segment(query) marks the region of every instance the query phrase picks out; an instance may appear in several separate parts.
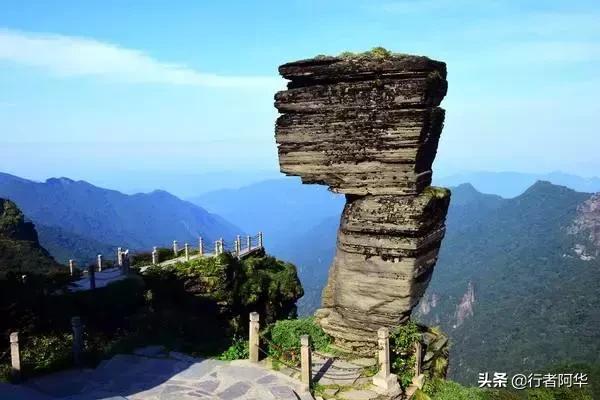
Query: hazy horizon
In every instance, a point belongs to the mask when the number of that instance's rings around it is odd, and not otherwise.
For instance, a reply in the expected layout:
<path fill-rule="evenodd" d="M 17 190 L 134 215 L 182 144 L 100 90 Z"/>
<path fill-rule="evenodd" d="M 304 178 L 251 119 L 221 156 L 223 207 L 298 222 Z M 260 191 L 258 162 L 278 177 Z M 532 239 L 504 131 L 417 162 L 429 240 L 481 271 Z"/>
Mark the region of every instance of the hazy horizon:
<path fill-rule="evenodd" d="M 111 190 L 116 190 L 126 194 L 147 193 L 157 190 L 164 190 L 186 201 L 211 192 L 229 189 L 239 189 L 268 181 L 288 179 L 301 183 L 299 177 L 287 176 L 278 172 L 264 170 L 262 171 L 214 171 L 202 174 L 187 173 L 183 174 L 167 174 L 156 171 L 149 173 L 139 172 L 123 174 L 117 178 L 109 176 L 96 179 L 90 179 L 80 176 L 76 177 L 63 175 L 35 178 L 13 174 L 4 171 L 0 172 L 36 182 L 45 182 L 49 179 L 56 178 L 66 178 L 76 181 L 84 181 L 98 187 Z M 434 176 L 432 185 L 451 186 L 456 186 L 463 183 L 470 183 L 480 192 L 500 195 L 504 197 L 513 197 L 519 195 L 537 180 L 548 180 L 557 185 L 563 185 L 582 192 L 600 192 L 600 176 L 584 176 L 565 173 L 561 171 L 551 171 L 544 173 L 537 173 L 514 171 L 462 171 L 464 172 L 443 176 Z M 195 182 L 191 186 L 188 182 Z"/>
<path fill-rule="evenodd" d="M 25 4 L 15 0 L 6 0 L 0 18 L 0 123 L 1 171 L 35 179 L 61 175 L 105 183 L 127 174 L 139 176 L 161 173 L 172 176 L 228 170 L 236 174 L 257 171 L 276 174 L 278 169 L 274 130 L 273 94 L 285 85 L 276 68 L 284 62 L 325 54 L 364 50 L 381 45 L 393 51 L 420 54 L 447 62 L 449 91 L 442 104 L 448 115 L 434 166 L 434 176 L 445 176 L 471 170 L 547 172 L 558 170 L 581 176 L 599 175 L 597 116 L 600 104 L 593 95 L 600 89 L 600 4 L 588 0 L 575 4 L 558 1 L 538 2 L 449 0 L 320 2 L 201 3 L 195 2 L 129 4 L 92 1 L 81 3 L 62 1 Z"/>

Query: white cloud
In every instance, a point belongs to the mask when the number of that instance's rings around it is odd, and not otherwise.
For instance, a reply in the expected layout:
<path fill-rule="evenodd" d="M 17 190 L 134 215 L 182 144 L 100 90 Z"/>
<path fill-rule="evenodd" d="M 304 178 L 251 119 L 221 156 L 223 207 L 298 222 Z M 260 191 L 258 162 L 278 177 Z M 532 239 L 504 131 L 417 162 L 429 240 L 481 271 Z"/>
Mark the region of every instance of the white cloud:
<path fill-rule="evenodd" d="M 282 85 L 278 78 L 259 76 L 228 76 L 201 72 L 187 66 L 159 61 L 140 51 L 121 47 L 117 45 L 90 39 L 60 35 L 27 33 L 11 30 L 0 30 L 0 60 L 41 68 L 62 77 L 93 76 L 133 83 L 154 83 L 178 85 L 188 85 L 214 87 L 263 87 L 276 88 Z"/>

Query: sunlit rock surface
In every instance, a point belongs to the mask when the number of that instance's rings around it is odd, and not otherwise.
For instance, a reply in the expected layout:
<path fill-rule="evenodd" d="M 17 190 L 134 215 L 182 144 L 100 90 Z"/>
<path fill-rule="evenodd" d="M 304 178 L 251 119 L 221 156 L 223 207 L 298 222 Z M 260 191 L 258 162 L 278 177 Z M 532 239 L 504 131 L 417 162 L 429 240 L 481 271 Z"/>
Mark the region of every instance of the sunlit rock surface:
<path fill-rule="evenodd" d="M 444 232 L 444 222 L 450 199 L 449 190 L 430 187 L 433 163 L 444 121 L 444 110 L 438 107 L 447 90 L 445 64 L 425 57 L 402 55 L 387 56 L 322 57 L 285 64 L 279 68 L 281 75 L 289 80 L 288 89 L 275 94 L 275 105 L 281 114 L 275 125 L 281 171 L 289 175 L 300 176 L 303 182 L 328 185 L 332 191 L 346 194 L 346 204 L 339 229 L 336 254 L 323 295 L 323 308 L 317 311 L 317 318 L 324 330 L 334 337 L 338 347 L 357 353 L 371 353 L 377 342 L 376 330 L 383 326 L 394 327 L 406 320 L 426 289 L 430 279 Z"/>

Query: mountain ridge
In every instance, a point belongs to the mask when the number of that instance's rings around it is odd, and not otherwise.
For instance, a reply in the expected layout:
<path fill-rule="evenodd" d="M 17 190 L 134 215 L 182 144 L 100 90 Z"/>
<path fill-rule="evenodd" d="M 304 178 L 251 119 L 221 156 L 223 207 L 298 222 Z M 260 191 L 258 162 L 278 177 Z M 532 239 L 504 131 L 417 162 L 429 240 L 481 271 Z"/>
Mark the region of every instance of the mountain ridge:
<path fill-rule="evenodd" d="M 202 236 L 207 246 L 220 237 L 231 239 L 237 234 L 243 234 L 242 230 L 220 216 L 210 213 L 201 207 L 179 198 L 165 191 L 158 191 L 128 195 L 115 190 L 101 188 L 84 181 L 77 181 L 67 178 L 50 178 L 43 182 L 36 182 L 0 172 L 0 196 L 13 200 L 33 222 L 46 228 L 53 227 L 60 229 L 63 235 L 71 234 L 80 238 L 88 238 L 102 245 L 103 250 L 114 245 L 147 251 L 154 246 L 170 246 L 173 240 L 177 240 L 182 244 L 187 241 L 193 246 L 197 246 L 198 237 Z M 62 244 L 56 242 L 46 229 L 41 229 L 41 241 L 48 247 L 61 254 L 61 260 L 71 249 L 64 249 Z M 96 254 L 87 254 L 88 258 Z"/>

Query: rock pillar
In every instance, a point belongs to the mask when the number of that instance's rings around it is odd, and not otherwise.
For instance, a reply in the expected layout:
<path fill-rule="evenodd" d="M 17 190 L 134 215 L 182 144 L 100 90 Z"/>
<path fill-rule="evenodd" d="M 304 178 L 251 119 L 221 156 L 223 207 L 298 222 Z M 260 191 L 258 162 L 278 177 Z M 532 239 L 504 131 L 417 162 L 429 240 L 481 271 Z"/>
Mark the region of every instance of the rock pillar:
<path fill-rule="evenodd" d="M 450 197 L 449 190 L 430 187 L 433 164 L 444 119 L 444 110 L 438 107 L 447 90 L 446 65 L 423 56 L 367 54 L 347 57 L 321 57 L 284 64 L 278 70 L 289 81 L 287 90 L 276 93 L 275 105 L 281 113 L 276 124 L 276 137 L 281 171 L 289 175 L 300 176 L 304 183 L 327 184 L 333 192 L 346 194 L 346 203 L 340 222 L 336 252 L 322 300 L 322 307 L 315 316 L 324 330 L 334 338 L 335 345 L 346 351 L 369 356 L 377 347 L 377 330 L 382 326 L 392 328 L 405 322 L 423 294 L 431 277 L 445 229 L 444 223 Z"/>
<path fill-rule="evenodd" d="M 21 377 L 21 358 L 19 344 L 19 337 L 18 332 L 14 332 L 10 334 L 10 342 L 11 362 L 11 366 L 12 374 L 13 378 L 18 379 Z"/>
<path fill-rule="evenodd" d="M 255 312 L 250 313 L 249 332 L 249 360 L 252 362 L 259 362 L 259 332 L 260 328 L 259 319 L 259 313 Z"/>

